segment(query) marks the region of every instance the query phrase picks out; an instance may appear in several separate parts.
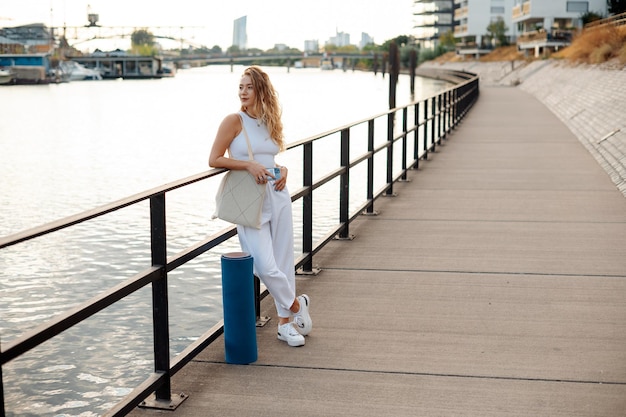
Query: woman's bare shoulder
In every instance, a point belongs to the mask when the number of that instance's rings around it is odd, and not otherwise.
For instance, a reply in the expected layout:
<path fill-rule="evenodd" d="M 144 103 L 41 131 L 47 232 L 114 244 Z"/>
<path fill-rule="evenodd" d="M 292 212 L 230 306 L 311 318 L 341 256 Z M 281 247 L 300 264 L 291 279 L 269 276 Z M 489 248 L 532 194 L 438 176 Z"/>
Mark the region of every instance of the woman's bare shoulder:
<path fill-rule="evenodd" d="M 231 124 L 241 125 L 241 117 L 239 113 L 232 113 L 230 114 L 229 114 L 224 118 L 222 123 L 233 125 Z"/>
<path fill-rule="evenodd" d="M 220 131 L 227 131 L 237 133 L 241 130 L 242 125 L 241 116 L 237 113 L 232 113 L 225 116 L 220 125 Z"/>

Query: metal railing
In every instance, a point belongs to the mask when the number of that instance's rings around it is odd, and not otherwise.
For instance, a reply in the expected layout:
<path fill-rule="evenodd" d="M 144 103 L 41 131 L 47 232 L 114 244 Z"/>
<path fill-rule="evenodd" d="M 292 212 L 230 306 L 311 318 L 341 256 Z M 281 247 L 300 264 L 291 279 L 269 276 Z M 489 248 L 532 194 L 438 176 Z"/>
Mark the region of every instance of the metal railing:
<path fill-rule="evenodd" d="M 314 255 L 332 239 L 349 237 L 350 223 L 361 214 L 374 213 L 375 200 L 384 195 L 392 195 L 395 181 L 407 179 L 407 170 L 418 168 L 420 160 L 425 160 L 459 123 L 478 98 L 479 84 L 477 75 L 463 72 L 446 71 L 439 74 L 439 78 L 452 80 L 458 84 L 433 96 L 291 144 L 288 149 L 302 148 L 303 185 L 291 195 L 292 201 L 302 200 L 302 253 L 296 258 L 294 267 L 302 273 L 312 272 Z M 111 203 L 92 210 L 0 239 L 0 249 L 19 244 L 146 201 L 150 202 L 151 254 L 151 266 L 105 292 L 69 310 L 10 341 L 3 343 L 1 353 L 1 367 L 7 363 L 148 285 L 152 286 L 154 365 L 155 371 L 120 402 L 104 415 L 124 416 L 154 393 L 154 401 L 172 409 L 174 401 L 171 391 L 171 377 L 223 333 L 223 319 L 216 324 L 174 358 L 170 358 L 168 311 L 168 273 L 235 236 L 237 230 L 233 225 L 168 258 L 167 253 L 165 195 L 171 191 L 222 175 L 226 170 L 213 169 Z M 314 242 L 313 197 L 316 189 L 338 177 L 340 184 L 338 223 L 320 239 Z M 340 166 L 317 179 L 313 179 L 313 148 L 318 141 L 333 135 L 339 135 Z M 367 164 L 366 199 L 350 212 L 350 170 L 361 164 Z M 360 126 L 367 126 L 367 152 L 350 160 L 351 143 L 362 139 L 350 136 Z M 386 156 L 384 187 L 374 191 L 375 178 L 374 156 L 380 153 Z M 374 125 L 382 120 L 387 122 L 386 137 L 376 142 Z M 5 416 L 4 393 L 0 366 L 1 417 Z M 267 290 L 261 292 L 257 281 L 256 301 L 258 317 L 260 300 L 267 295 Z M 401 159 L 393 156 L 398 149 L 401 153 Z"/>

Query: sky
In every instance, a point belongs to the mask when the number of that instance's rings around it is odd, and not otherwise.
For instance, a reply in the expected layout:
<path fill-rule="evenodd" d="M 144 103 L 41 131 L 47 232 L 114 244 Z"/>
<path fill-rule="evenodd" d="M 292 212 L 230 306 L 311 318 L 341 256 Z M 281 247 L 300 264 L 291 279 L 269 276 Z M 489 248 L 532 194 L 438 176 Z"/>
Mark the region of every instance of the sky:
<path fill-rule="evenodd" d="M 157 27 L 185 27 L 184 37 L 198 44 L 210 47 L 217 45 L 225 49 L 232 45 L 233 22 L 236 18 L 247 16 L 248 47 L 266 50 L 278 43 L 303 50 L 305 40 L 318 40 L 321 46 L 338 31 L 348 33 L 352 44 L 359 44 L 362 32 L 368 33 L 378 45 L 399 35 L 409 35 L 412 31 L 412 0 L 390 0 L 375 2 L 381 6 L 373 6 L 374 1 L 354 0 L 318 0 L 314 1 L 282 0 L 177 0 L 173 1 L 151 0 L 0 0 L 0 28 L 33 23 L 43 23 L 53 27 L 86 25 L 88 11 L 99 15 L 100 26 Z"/>

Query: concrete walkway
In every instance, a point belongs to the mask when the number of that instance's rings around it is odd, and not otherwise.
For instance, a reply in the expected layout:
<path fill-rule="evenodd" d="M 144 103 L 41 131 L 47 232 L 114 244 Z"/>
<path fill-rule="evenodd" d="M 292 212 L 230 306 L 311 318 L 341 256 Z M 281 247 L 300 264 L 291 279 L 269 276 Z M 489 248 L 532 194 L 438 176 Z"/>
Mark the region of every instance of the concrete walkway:
<path fill-rule="evenodd" d="M 173 378 L 174 391 L 191 396 L 173 413 L 137 409 L 131 416 L 170 415 L 174 417 L 223 416 L 574 416 L 623 417 L 626 413 L 626 200 L 602 168 L 565 125 L 531 95 L 517 88 L 487 87 L 457 131 L 405 182 L 394 188 L 399 196 L 376 201 L 380 216 L 359 218 L 351 227 L 355 240 L 332 242 L 314 261 L 324 271 L 316 277 L 299 279 L 297 291 L 311 295 L 314 329 L 303 348 L 291 348 L 276 339 L 276 320 L 258 331 L 259 359 L 254 365 L 225 365 L 222 342 L 215 343 Z M 265 313 L 276 316 L 268 300 L 264 301 Z"/>
<path fill-rule="evenodd" d="M 521 89 L 530 93 L 549 108 L 574 134 L 605 170 L 626 197 L 626 110 L 626 66 L 618 65 L 614 62 L 600 65 L 575 65 L 561 60 L 536 60 L 529 62 L 524 61 L 506 62 L 481 62 L 477 61 L 438 63 L 433 61 L 422 64 L 420 68 L 439 70 L 445 69 L 470 71 L 479 74 L 481 79 L 481 86 L 505 86 L 518 85 Z"/>

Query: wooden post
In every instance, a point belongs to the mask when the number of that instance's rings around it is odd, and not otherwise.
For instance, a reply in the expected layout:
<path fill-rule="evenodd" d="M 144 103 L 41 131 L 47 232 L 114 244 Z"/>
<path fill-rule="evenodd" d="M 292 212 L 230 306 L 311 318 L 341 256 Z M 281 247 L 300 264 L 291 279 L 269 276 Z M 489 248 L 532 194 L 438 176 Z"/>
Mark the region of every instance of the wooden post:
<path fill-rule="evenodd" d="M 410 90 L 411 96 L 413 99 L 415 92 L 415 79 L 416 71 L 417 57 L 417 53 L 415 49 L 411 49 L 409 58 L 410 64 Z"/>
<path fill-rule="evenodd" d="M 388 60 L 389 54 L 385 52 L 384 54 L 383 52 L 383 58 L 381 71 L 382 73 L 382 77 L 385 78 L 385 74 L 387 71 L 388 64 Z"/>
<path fill-rule="evenodd" d="M 389 55 L 389 74 L 390 78 L 389 87 L 389 108 L 391 109 L 396 107 L 396 89 L 398 80 L 399 72 L 399 57 L 398 48 L 395 42 L 391 42 L 390 46 Z"/>

